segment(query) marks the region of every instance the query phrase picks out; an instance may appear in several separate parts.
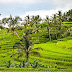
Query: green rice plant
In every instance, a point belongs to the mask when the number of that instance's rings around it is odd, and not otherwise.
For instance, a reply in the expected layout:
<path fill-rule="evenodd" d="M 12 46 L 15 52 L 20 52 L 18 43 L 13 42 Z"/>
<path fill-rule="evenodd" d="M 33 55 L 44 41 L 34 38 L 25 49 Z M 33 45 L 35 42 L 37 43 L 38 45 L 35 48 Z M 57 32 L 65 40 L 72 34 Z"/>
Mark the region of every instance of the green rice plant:
<path fill-rule="evenodd" d="M 65 41 L 59 41 L 61 42 L 57 42 L 57 45 L 64 48 L 71 49 L 72 47 L 72 45 L 71 45 Z"/>

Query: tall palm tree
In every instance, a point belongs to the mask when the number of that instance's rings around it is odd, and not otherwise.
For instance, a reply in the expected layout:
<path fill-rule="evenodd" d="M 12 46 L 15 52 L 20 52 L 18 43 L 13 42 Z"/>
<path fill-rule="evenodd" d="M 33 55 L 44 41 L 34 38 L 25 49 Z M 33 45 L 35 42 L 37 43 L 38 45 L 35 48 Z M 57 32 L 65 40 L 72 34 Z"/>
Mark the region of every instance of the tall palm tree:
<path fill-rule="evenodd" d="M 65 21 L 67 21 L 67 17 L 65 11 L 62 16 L 62 22 Z"/>
<path fill-rule="evenodd" d="M 27 16 L 26 16 L 23 23 L 21 24 L 24 25 L 27 29 L 28 27 L 28 26 L 30 23 L 30 19 L 29 15 Z"/>
<path fill-rule="evenodd" d="M 14 33 L 16 33 L 15 28 L 17 25 L 18 27 L 19 22 L 17 22 L 23 20 L 18 16 L 17 15 L 14 19 L 10 14 L 10 17 L 8 18 L 4 18 L 2 19 L 2 23 L 6 24 L 6 22 L 11 29 L 12 29 L 13 33 L 13 53 L 14 55 Z M 13 55 L 13 60 L 14 66 L 15 64 L 15 60 Z"/>
<path fill-rule="evenodd" d="M 48 27 L 47 30 L 48 28 L 49 38 L 51 42 L 51 38 L 50 29 L 49 25 L 50 26 L 49 18 L 50 17 L 46 16 L 46 20 L 48 24 Z"/>
<path fill-rule="evenodd" d="M 56 38 L 57 40 L 57 26 L 56 28 L 57 24 L 57 17 L 55 13 L 52 20 L 54 20 L 51 22 L 53 22 L 55 26 L 55 30 Z"/>
<path fill-rule="evenodd" d="M 67 17 L 67 19 L 70 23 L 72 20 L 72 9 L 70 10 L 66 13 Z"/>
<path fill-rule="evenodd" d="M 38 14 L 37 16 L 33 16 L 34 25 L 35 23 L 36 25 L 36 31 L 38 38 L 37 36 L 39 42 L 39 35 L 38 34 L 39 30 L 38 23 L 42 20 Z"/>
<path fill-rule="evenodd" d="M 38 49 L 36 50 L 40 49 L 44 50 L 43 49 L 39 47 L 33 48 L 33 46 L 35 42 L 32 42 L 31 37 L 30 35 L 25 35 L 27 36 L 23 36 L 23 37 L 20 41 L 15 43 L 15 47 L 19 49 L 18 50 L 15 54 L 18 54 L 18 58 L 22 56 L 24 54 L 26 57 L 27 66 L 26 64 L 27 69 L 29 66 L 29 56 L 31 53 L 41 56 L 39 52 L 35 50 Z"/>
<path fill-rule="evenodd" d="M 29 24 L 30 17 L 28 16 L 30 15 L 26 16 L 27 18 L 27 23 Z"/>
<path fill-rule="evenodd" d="M 58 11 L 58 14 L 59 24 L 60 36 L 61 38 L 61 34 L 62 22 L 62 12 L 60 11 Z"/>
<path fill-rule="evenodd" d="M 34 21 L 35 19 L 35 22 L 37 28 L 37 24 L 42 20 L 38 14 L 37 17 L 36 15 Z"/>

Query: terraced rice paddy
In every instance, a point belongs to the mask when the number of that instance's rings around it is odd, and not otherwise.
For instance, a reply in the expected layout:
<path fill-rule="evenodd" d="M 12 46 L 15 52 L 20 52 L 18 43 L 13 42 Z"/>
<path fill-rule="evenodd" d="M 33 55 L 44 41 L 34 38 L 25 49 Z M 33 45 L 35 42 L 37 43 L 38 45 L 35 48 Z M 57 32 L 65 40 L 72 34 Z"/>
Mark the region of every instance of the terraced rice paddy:
<path fill-rule="evenodd" d="M 72 68 L 72 37 L 66 37 L 66 38 L 55 40 L 48 42 L 39 44 L 35 44 L 34 47 L 40 47 L 44 50 L 37 50 L 40 52 L 41 56 L 41 57 L 36 56 L 32 55 L 29 56 L 29 61 L 31 62 L 35 60 L 33 59 L 38 59 L 39 60 L 39 64 L 45 65 L 44 66 L 44 67 L 49 69 L 50 68 L 55 69 L 53 68 L 60 69 L 67 69 L 71 70 Z M 6 34 L 5 30 L 4 30 L 1 31 L 0 32 L 1 32 L 0 35 L 0 66 L 3 67 L 5 66 L 3 64 L 5 63 L 2 61 L 6 61 L 11 60 L 11 63 L 13 59 L 9 57 L 11 56 L 10 55 L 13 53 L 12 48 L 12 32 L 10 32 L 6 35 L 4 34 Z M 21 38 L 21 34 L 23 33 L 19 33 L 20 36 L 19 40 L 15 35 L 15 42 L 19 41 L 20 37 Z M 16 59 L 15 63 L 19 63 L 20 59 L 21 61 L 23 57 L 22 57 L 18 59 Z M 16 51 L 18 49 L 15 49 L 15 53 Z M 2 33 L 2 32 L 3 31 L 3 34 Z M 35 37 L 34 38 L 35 40 Z"/>

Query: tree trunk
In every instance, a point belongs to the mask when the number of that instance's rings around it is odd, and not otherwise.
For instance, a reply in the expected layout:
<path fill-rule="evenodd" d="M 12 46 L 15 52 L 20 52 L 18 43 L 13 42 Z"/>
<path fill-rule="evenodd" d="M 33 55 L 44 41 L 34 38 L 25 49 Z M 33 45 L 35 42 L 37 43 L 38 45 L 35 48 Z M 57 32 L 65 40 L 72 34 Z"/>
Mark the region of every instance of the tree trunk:
<path fill-rule="evenodd" d="M 49 38 L 51 42 L 51 39 L 50 30 L 49 26 L 50 22 L 49 24 L 49 18 L 48 20 L 48 28 Z"/>
<path fill-rule="evenodd" d="M 56 35 L 56 41 L 57 39 L 57 33 Z"/>
<path fill-rule="evenodd" d="M 48 24 L 48 28 L 49 38 L 51 42 L 51 38 L 49 26 Z"/>
<path fill-rule="evenodd" d="M 61 37 L 61 20 L 60 22 L 60 39 Z"/>
<path fill-rule="evenodd" d="M 28 69 L 29 65 L 29 53 L 27 51 L 26 56 L 26 60 L 27 64 L 26 66 Z"/>
<path fill-rule="evenodd" d="M 51 33 L 50 35 L 50 42 L 51 40 Z"/>
<path fill-rule="evenodd" d="M 38 31 L 37 29 L 37 35 L 38 41 L 40 44 L 39 40 L 39 36 Z"/>
<path fill-rule="evenodd" d="M 56 41 L 57 39 L 57 32 L 56 34 Z M 55 28 L 57 31 L 56 25 Z M 56 31 L 55 30 L 55 32 L 56 32 Z"/>
<path fill-rule="evenodd" d="M 37 34 L 37 38 L 39 43 L 40 43 L 39 40 L 39 36 L 38 31 L 37 22 L 36 22 Z"/>

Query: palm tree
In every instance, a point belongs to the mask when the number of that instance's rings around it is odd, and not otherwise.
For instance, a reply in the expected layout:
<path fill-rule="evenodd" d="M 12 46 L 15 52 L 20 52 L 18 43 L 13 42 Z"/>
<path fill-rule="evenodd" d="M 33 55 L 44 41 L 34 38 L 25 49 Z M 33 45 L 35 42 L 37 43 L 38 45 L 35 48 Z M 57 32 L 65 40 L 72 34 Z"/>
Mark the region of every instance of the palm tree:
<path fill-rule="evenodd" d="M 23 20 L 18 16 L 17 15 L 14 19 L 10 14 L 10 17 L 8 18 L 4 18 L 2 19 L 2 23 L 6 24 L 6 22 L 11 29 L 12 29 L 13 33 L 13 53 L 14 55 L 14 33 L 16 33 L 15 28 L 17 25 L 18 27 L 19 22 L 17 22 Z M 13 55 L 13 60 L 14 66 L 15 64 L 15 60 Z"/>
<path fill-rule="evenodd" d="M 52 19 L 55 26 L 55 30 L 56 38 L 57 40 L 57 26 L 56 28 L 57 24 L 57 18 L 56 14 L 54 14 L 53 19 Z"/>
<path fill-rule="evenodd" d="M 62 12 L 60 11 L 58 11 L 58 14 L 59 24 L 60 36 L 61 38 L 61 30 L 62 26 L 61 28 L 62 24 Z"/>
<path fill-rule="evenodd" d="M 65 21 L 66 22 L 67 21 L 67 17 L 65 11 L 62 16 L 62 22 Z"/>
<path fill-rule="evenodd" d="M 70 23 L 72 20 L 72 9 L 70 10 L 66 13 L 67 17 L 67 19 Z"/>
<path fill-rule="evenodd" d="M 30 23 L 30 19 L 29 15 L 25 17 L 24 22 L 22 22 L 22 26 L 23 25 L 27 28 Z"/>
<path fill-rule="evenodd" d="M 18 58 L 22 56 L 24 54 L 26 57 L 27 66 L 26 64 L 27 69 L 29 66 L 29 56 L 31 53 L 41 56 L 39 52 L 35 50 L 38 49 L 36 50 L 40 49 L 44 50 L 42 48 L 38 47 L 33 48 L 33 46 L 35 42 L 34 41 L 33 43 L 30 35 L 25 35 L 27 36 L 23 36 L 23 37 L 20 41 L 15 43 L 15 47 L 19 49 L 18 50 L 15 54 L 18 54 Z"/>
<path fill-rule="evenodd" d="M 39 35 L 38 34 L 39 30 L 38 23 L 42 20 L 39 15 L 35 16 L 32 16 L 32 19 L 31 19 L 34 24 L 36 24 L 36 31 L 38 38 L 37 36 L 39 42 Z"/>
<path fill-rule="evenodd" d="M 37 28 L 37 24 L 42 20 L 38 14 L 37 17 L 36 15 L 34 21 L 35 19 L 35 22 Z"/>
<path fill-rule="evenodd" d="M 26 16 L 27 18 L 27 23 L 29 24 L 30 17 L 28 16 L 30 15 Z"/>
<path fill-rule="evenodd" d="M 48 24 L 48 27 L 47 30 L 48 28 L 49 38 L 51 42 L 51 38 L 50 29 L 49 25 L 50 26 L 49 18 L 50 17 L 46 16 L 46 20 Z"/>

